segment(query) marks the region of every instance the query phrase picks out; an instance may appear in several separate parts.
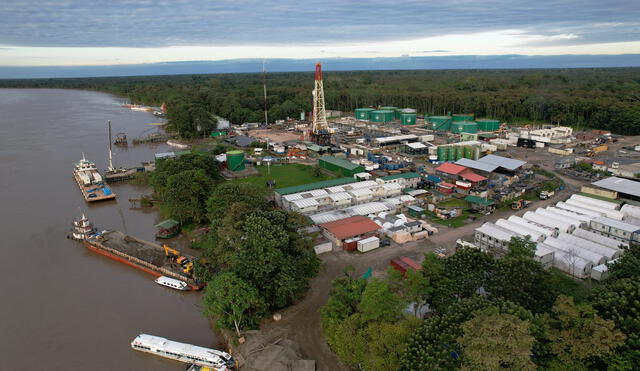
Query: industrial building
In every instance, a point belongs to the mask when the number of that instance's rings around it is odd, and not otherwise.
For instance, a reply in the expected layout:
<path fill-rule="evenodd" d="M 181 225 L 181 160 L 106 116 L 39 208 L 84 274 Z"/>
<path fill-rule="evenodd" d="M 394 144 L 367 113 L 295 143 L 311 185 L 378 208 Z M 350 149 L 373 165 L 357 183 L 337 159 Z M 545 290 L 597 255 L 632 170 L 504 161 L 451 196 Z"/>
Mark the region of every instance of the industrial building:
<path fill-rule="evenodd" d="M 353 177 L 355 174 L 360 173 L 365 171 L 365 169 L 362 165 L 358 165 L 344 159 L 332 156 L 321 156 L 318 162 L 318 166 L 323 169 L 342 175 L 346 177 Z"/>
<path fill-rule="evenodd" d="M 370 237 L 376 235 L 381 228 L 381 227 L 370 219 L 364 216 L 354 216 L 342 220 L 319 224 L 323 234 L 327 239 L 333 242 L 335 246 L 340 247 L 342 246 L 345 240 L 365 236 Z"/>
<path fill-rule="evenodd" d="M 640 181 L 616 177 L 610 177 L 592 183 L 594 186 L 611 191 L 617 192 L 620 197 L 632 200 L 640 201 Z"/>

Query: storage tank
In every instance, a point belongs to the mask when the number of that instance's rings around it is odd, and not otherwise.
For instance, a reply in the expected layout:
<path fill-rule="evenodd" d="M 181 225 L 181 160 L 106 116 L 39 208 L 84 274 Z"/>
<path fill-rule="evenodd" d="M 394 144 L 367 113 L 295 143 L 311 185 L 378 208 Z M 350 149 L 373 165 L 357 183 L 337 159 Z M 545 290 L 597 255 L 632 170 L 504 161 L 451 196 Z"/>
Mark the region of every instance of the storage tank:
<path fill-rule="evenodd" d="M 402 125 L 415 125 L 416 123 L 416 114 L 414 113 L 402 113 L 400 116 L 400 120 Z"/>
<path fill-rule="evenodd" d="M 370 113 L 375 110 L 372 108 L 358 108 L 356 109 L 355 110 L 355 118 L 358 120 L 362 120 L 366 121 L 370 120 Z"/>
<path fill-rule="evenodd" d="M 571 199 L 589 204 L 590 204 L 603 208 L 611 210 L 618 210 L 619 206 L 619 204 L 602 200 L 596 199 L 591 197 L 583 196 L 578 194 L 574 194 L 569 198 Z"/>
<path fill-rule="evenodd" d="M 417 115 L 417 111 L 415 109 L 411 108 L 406 108 L 402 109 L 396 109 L 395 111 L 396 115 L 396 119 L 401 119 L 403 114 L 410 114 Z"/>
<path fill-rule="evenodd" d="M 464 158 L 469 159 L 473 159 L 473 147 L 469 146 L 465 146 L 464 149 Z"/>
<path fill-rule="evenodd" d="M 478 127 L 477 123 L 469 121 L 465 121 L 467 122 L 463 122 L 463 125 L 461 131 L 463 133 L 477 133 L 478 131 Z"/>
<path fill-rule="evenodd" d="M 580 248 L 572 244 L 554 237 L 548 237 L 544 242 L 545 244 L 553 247 L 557 249 L 561 250 L 570 255 L 575 257 L 579 257 L 588 261 L 595 265 L 606 263 L 607 259 L 603 255 L 595 253 L 591 251 Z"/>
<path fill-rule="evenodd" d="M 455 121 L 451 123 L 450 131 L 453 133 L 461 133 L 463 128 L 464 128 L 464 123 L 466 122 L 459 121 Z"/>
<path fill-rule="evenodd" d="M 226 152 L 227 164 L 227 168 L 231 171 L 240 171 L 245 169 L 244 162 L 244 152 L 236 150 Z"/>
<path fill-rule="evenodd" d="M 370 121 L 375 122 L 388 122 L 393 121 L 394 117 L 394 111 L 390 110 L 375 110 L 370 112 Z"/>
<path fill-rule="evenodd" d="M 629 245 L 626 243 L 601 235 L 597 233 L 591 232 L 584 229 L 576 229 L 572 234 L 576 236 L 611 248 L 621 250 L 620 245 L 628 247 Z"/>
<path fill-rule="evenodd" d="M 474 146 L 473 148 L 474 152 L 472 160 L 478 160 L 480 157 L 480 146 Z"/>
<path fill-rule="evenodd" d="M 478 125 L 478 130 L 481 131 L 495 131 L 499 130 L 500 126 L 500 122 L 499 120 L 487 119 L 483 119 L 479 120 L 476 120 L 476 121 Z"/>
<path fill-rule="evenodd" d="M 464 157 L 464 146 L 456 146 L 456 161 L 459 160 Z"/>
<path fill-rule="evenodd" d="M 558 232 L 555 229 L 533 223 L 530 222 L 516 215 L 511 215 L 507 220 L 512 223 L 520 225 L 526 228 L 542 234 L 547 237 L 556 236 Z"/>
<path fill-rule="evenodd" d="M 474 114 L 470 114 L 454 114 L 452 115 L 452 119 L 454 122 L 461 121 L 473 121 L 474 119 Z"/>
<path fill-rule="evenodd" d="M 438 146 L 437 151 L 438 161 L 448 161 L 448 147 L 444 146 Z"/>
<path fill-rule="evenodd" d="M 431 123 L 431 127 L 433 130 L 442 131 L 449 131 L 450 129 L 451 124 L 452 120 L 451 116 L 429 116 L 428 118 L 428 122 Z"/>
<path fill-rule="evenodd" d="M 618 249 L 614 249 L 586 239 L 581 238 L 577 236 L 569 234 L 562 233 L 558 235 L 558 239 L 565 241 L 570 244 L 579 248 L 588 250 L 606 257 L 608 262 L 621 256 L 621 251 Z"/>

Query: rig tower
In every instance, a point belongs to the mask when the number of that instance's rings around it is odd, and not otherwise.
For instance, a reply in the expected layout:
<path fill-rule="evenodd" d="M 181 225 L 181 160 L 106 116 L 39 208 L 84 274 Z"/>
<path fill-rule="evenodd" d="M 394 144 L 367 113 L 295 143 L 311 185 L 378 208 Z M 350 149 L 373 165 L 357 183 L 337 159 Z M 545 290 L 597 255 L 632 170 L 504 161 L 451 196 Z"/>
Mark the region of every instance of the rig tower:
<path fill-rule="evenodd" d="M 313 92 L 313 113 L 311 135 L 313 140 L 316 144 L 325 146 L 330 145 L 331 139 L 328 125 L 326 117 L 324 93 L 323 88 L 322 70 L 321 63 L 316 63 L 315 68 L 315 86 Z"/>

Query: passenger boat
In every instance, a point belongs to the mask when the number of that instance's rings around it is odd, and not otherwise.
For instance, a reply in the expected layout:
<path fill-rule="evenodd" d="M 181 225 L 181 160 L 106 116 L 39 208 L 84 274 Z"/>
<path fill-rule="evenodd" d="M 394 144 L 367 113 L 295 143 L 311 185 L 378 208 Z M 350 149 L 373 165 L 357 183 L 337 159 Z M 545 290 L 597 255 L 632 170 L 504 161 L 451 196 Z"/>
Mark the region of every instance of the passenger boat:
<path fill-rule="evenodd" d="M 187 283 L 183 281 L 164 276 L 157 277 L 154 281 L 160 285 L 183 291 L 189 290 L 189 287 Z"/>
<path fill-rule="evenodd" d="M 105 185 L 102 177 L 98 171 L 94 163 L 87 160 L 84 155 L 81 160 L 75 164 L 73 174 L 74 178 L 80 189 L 85 201 L 91 202 L 110 199 L 114 199 L 117 195 L 112 192 L 110 188 Z"/>
<path fill-rule="evenodd" d="M 225 352 L 173 341 L 160 337 L 144 334 L 140 334 L 132 341 L 131 345 L 132 349 L 176 360 L 183 362 L 200 366 L 212 367 L 215 371 L 227 371 L 232 370 L 235 366 L 235 361 L 231 355 Z"/>

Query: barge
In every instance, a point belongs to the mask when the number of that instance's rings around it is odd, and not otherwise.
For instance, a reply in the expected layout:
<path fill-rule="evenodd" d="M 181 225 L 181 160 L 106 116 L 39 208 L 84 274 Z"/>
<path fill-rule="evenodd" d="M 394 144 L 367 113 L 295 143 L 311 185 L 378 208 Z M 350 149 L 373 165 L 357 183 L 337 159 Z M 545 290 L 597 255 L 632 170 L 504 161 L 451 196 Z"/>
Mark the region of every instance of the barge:
<path fill-rule="evenodd" d="M 204 287 L 204 283 L 196 279 L 193 274 L 193 266 L 196 258 L 182 253 L 166 245 L 162 246 L 131 236 L 119 231 L 107 231 L 97 232 L 94 226 L 83 214 L 81 218 L 74 220 L 72 232 L 68 237 L 76 240 L 80 240 L 86 248 L 101 255 L 143 271 L 157 277 L 163 277 L 185 282 L 190 290 L 199 290 Z"/>
<path fill-rule="evenodd" d="M 94 163 L 86 160 L 83 153 L 83 158 L 75 164 L 74 169 L 73 176 L 86 202 L 92 202 L 113 199 L 117 196 L 112 192 L 110 188 L 106 186 Z"/>

